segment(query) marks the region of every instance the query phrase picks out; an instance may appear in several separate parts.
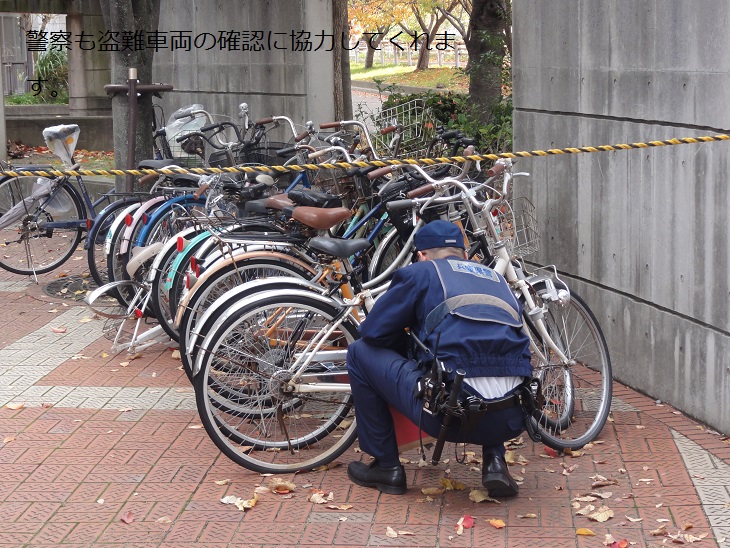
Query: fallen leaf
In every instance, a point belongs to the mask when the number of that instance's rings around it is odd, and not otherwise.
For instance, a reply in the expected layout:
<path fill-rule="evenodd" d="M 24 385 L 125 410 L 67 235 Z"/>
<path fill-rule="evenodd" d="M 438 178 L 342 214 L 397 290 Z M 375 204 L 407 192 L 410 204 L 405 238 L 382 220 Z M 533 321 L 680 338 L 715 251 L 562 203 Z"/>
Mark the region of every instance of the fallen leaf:
<path fill-rule="evenodd" d="M 192 425 L 187 427 L 189 428 L 187 429 L 201 429 L 204 427 L 201 425 Z"/>
<path fill-rule="evenodd" d="M 159 518 L 155 521 L 158 523 L 162 523 L 166 524 L 171 523 L 171 519 L 169 517 L 165 516 Z"/>
<path fill-rule="evenodd" d="M 237 508 L 242 511 L 252 508 L 255 506 L 258 499 L 258 494 L 254 493 L 253 498 L 251 499 L 245 500 L 238 498 L 234 503 Z"/>
<path fill-rule="evenodd" d="M 102 498 L 101 498 L 96 501 L 99 504 L 104 504 L 105 500 Z"/>
<path fill-rule="evenodd" d="M 616 542 L 616 541 L 612 535 L 610 534 L 606 534 L 605 537 L 603 544 L 606 546 L 609 546 Z"/>
<path fill-rule="evenodd" d="M 180 351 L 177 349 L 176 349 L 172 351 L 171 356 L 172 359 L 179 360 L 181 359 Z"/>
<path fill-rule="evenodd" d="M 487 491 L 483 490 L 475 489 L 469 493 L 469 499 L 476 503 L 485 502 L 493 502 L 499 504 L 502 502 L 489 496 Z"/>
<path fill-rule="evenodd" d="M 400 530 L 397 531 L 397 532 L 399 536 L 412 536 L 416 534 L 410 531 Z M 346 519 L 345 517 L 344 519 Z"/>
<path fill-rule="evenodd" d="M 457 535 L 462 535 L 464 530 L 463 520 L 463 516 L 462 518 L 460 518 L 458 522 L 454 525 L 456 532 Z"/>
<path fill-rule="evenodd" d="M 598 497 L 604 499 L 608 499 L 609 497 L 610 499 L 613 494 L 612 492 L 602 492 L 604 493 L 598 492 L 590 492 L 589 495 Z"/>
<path fill-rule="evenodd" d="M 642 425 L 635 425 L 635 428 L 638 429 L 643 429 L 647 427 L 643 425 Z"/>
<path fill-rule="evenodd" d="M 650 536 L 662 536 L 666 535 L 667 531 L 666 526 L 667 525 L 663 524 L 658 528 L 649 532 Z"/>
<path fill-rule="evenodd" d="M 585 502 L 592 502 L 597 500 L 598 499 L 594 496 L 590 495 L 584 495 L 586 496 L 582 496 L 571 499 L 572 501 Z"/>
<path fill-rule="evenodd" d="M 126 408 L 120 408 L 119 411 L 122 412 L 127 412 L 132 411 L 132 408 L 128 407 Z"/>
<path fill-rule="evenodd" d="M 104 358 L 109 357 L 109 354 L 105 352 L 102 352 L 100 356 L 100 357 Z"/>
<path fill-rule="evenodd" d="M 318 504 L 323 504 L 327 502 L 332 501 L 334 497 L 332 491 L 325 497 L 323 491 L 317 490 L 313 490 L 308 496 L 308 500 L 313 503 Z"/>
<path fill-rule="evenodd" d="M 576 530 L 576 534 L 578 535 L 585 536 L 596 536 L 596 535 L 592 530 L 585 528 L 580 528 Z"/>
<path fill-rule="evenodd" d="M 466 486 L 460 482 L 453 480 L 449 478 L 441 478 L 440 481 L 441 485 L 443 486 L 445 490 L 464 490 Z"/>
<path fill-rule="evenodd" d="M 276 477 L 272 477 L 269 481 L 268 486 L 272 493 L 285 494 L 289 493 L 295 490 L 296 486 L 294 483 L 286 481 L 281 478 Z"/>
<path fill-rule="evenodd" d="M 553 458 L 557 458 L 558 456 L 558 454 L 556 450 L 549 447 L 544 447 L 544 451 L 549 457 Z"/>
<path fill-rule="evenodd" d="M 585 507 L 578 510 L 576 512 L 577 515 L 581 515 L 588 516 L 588 515 L 596 510 L 595 506 L 589 504 L 585 506 Z"/>
<path fill-rule="evenodd" d="M 671 520 L 664 518 L 660 518 L 656 520 L 656 521 L 660 523 L 667 523 L 671 522 Z"/>
<path fill-rule="evenodd" d="M 2 442 L 6 444 L 15 441 L 15 436 L 6 436 Z"/>
<path fill-rule="evenodd" d="M 129 365 L 129 361 L 123 361 L 125 362 L 121 362 L 118 364 L 122 367 L 127 367 Z"/>
<path fill-rule="evenodd" d="M 229 479 L 222 479 L 224 480 L 220 480 L 213 482 L 217 485 L 226 485 L 230 483 L 232 481 Z"/>
<path fill-rule="evenodd" d="M 129 524 L 133 522 L 135 517 L 132 511 L 128 511 L 121 515 L 120 520 L 125 523 Z"/>
<path fill-rule="evenodd" d="M 625 516 L 630 522 L 640 522 L 644 519 L 642 518 L 637 518 L 633 517 Z"/>
<path fill-rule="evenodd" d="M 52 407 L 53 405 L 52 403 L 44 402 L 41 405 L 42 408 L 47 408 L 45 409 Z"/>
<path fill-rule="evenodd" d="M 92 321 L 94 319 L 90 317 L 86 317 L 79 320 L 79 323 L 87 323 Z M 80 291 L 82 292 L 77 292 L 74 294 L 81 293 L 85 293 L 85 291 Z"/>
<path fill-rule="evenodd" d="M 236 501 L 238 497 L 237 497 L 233 495 L 229 495 L 221 499 L 220 500 L 221 503 L 226 504 L 234 504 Z"/>
<path fill-rule="evenodd" d="M 614 511 L 609 508 L 605 506 L 599 508 L 593 513 L 589 515 L 588 514 L 588 518 L 594 520 L 598 522 L 604 522 L 614 516 Z"/>
<path fill-rule="evenodd" d="M 341 510 L 345 511 L 350 509 L 354 506 L 349 504 L 345 504 L 343 505 L 327 505 L 326 508 L 336 510 Z"/>
<path fill-rule="evenodd" d="M 18 410 L 23 408 L 25 404 L 26 403 L 13 402 L 15 403 L 9 403 L 4 406 L 7 408 L 13 410 Z"/>
<path fill-rule="evenodd" d="M 474 520 L 472 516 L 467 514 L 468 515 L 464 515 L 461 519 L 463 525 L 465 529 L 469 529 L 473 527 L 474 525 Z"/>
<path fill-rule="evenodd" d="M 500 529 L 505 527 L 506 526 L 503 520 L 499 519 L 490 519 L 488 520 L 487 520 L 490 525 L 497 529 Z"/>
<path fill-rule="evenodd" d="M 55 327 L 51 328 L 51 331 L 54 333 L 66 333 L 67 329 L 67 328 L 63 326 L 61 327 Z"/>
<path fill-rule="evenodd" d="M 685 531 L 692 529 L 694 527 L 693 523 L 689 522 L 686 522 L 682 524 L 682 530 Z"/>
<path fill-rule="evenodd" d="M 532 519 L 537 518 L 537 515 L 533 513 L 530 513 L 522 515 L 518 514 L 517 517 L 521 519 Z"/>
<path fill-rule="evenodd" d="M 431 495 L 435 496 L 443 494 L 445 490 L 444 488 L 432 487 L 430 488 L 423 488 L 422 487 L 421 492 L 426 495 Z"/>
<path fill-rule="evenodd" d="M 390 538 L 396 538 L 398 537 L 398 533 L 392 528 L 393 527 L 387 526 L 386 531 L 386 536 Z"/>

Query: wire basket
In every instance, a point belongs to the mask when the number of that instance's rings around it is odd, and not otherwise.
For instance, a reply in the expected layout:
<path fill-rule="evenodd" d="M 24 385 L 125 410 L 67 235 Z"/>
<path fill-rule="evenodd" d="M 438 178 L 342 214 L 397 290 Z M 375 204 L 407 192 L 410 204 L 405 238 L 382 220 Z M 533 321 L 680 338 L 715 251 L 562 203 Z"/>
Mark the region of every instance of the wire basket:
<path fill-rule="evenodd" d="M 537 228 L 537 220 L 535 207 L 527 197 L 520 197 L 512 200 L 512 204 L 506 203 L 498 209 L 493 210 L 492 214 L 500 239 L 507 242 L 507 248 L 511 256 L 521 258 L 538 251 L 540 240 Z"/>
<path fill-rule="evenodd" d="M 200 136 L 193 136 L 178 143 L 178 139 L 198 130 L 203 126 L 206 120 L 204 117 L 200 116 L 192 119 L 187 123 L 176 126 L 168 126 L 166 137 L 170 155 L 176 162 L 176 164 L 182 167 L 200 167 L 205 165 L 206 151 L 206 143 Z"/>
<path fill-rule="evenodd" d="M 372 118 L 376 131 L 371 137 L 378 154 L 382 156 L 393 156 L 393 151 L 390 150 L 390 143 L 393 138 L 393 133 L 381 135 L 380 131 L 387 127 L 401 124 L 403 128 L 398 156 L 413 158 L 425 157 L 428 146 L 435 136 L 436 121 L 432 112 L 423 99 L 415 99 L 393 107 L 382 110 Z"/>

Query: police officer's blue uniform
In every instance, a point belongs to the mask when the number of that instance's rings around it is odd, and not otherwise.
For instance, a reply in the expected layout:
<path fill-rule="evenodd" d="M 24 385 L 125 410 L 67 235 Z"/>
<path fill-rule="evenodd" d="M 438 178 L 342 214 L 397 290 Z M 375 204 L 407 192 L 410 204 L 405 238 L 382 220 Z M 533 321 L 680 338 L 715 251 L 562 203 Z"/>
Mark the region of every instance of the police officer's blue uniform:
<path fill-rule="evenodd" d="M 437 356 L 449 370 L 464 369 L 467 377 L 531 377 L 529 342 L 522 330 L 521 307 L 505 280 L 497 273 L 483 265 L 454 256 L 448 258 L 416 263 L 395 272 L 389 291 L 379 299 L 360 327 L 361 339 L 349 346 L 347 364 L 356 410 L 360 447 L 386 468 L 399 465 L 397 444 L 388 403 L 396 408 L 430 435 L 437 436 L 441 426 L 441 418 L 422 413 L 422 403 L 415 395 L 417 381 L 425 374 L 418 361 L 429 361 L 431 356 L 416 355 L 414 359 L 405 358 L 408 341 L 404 328 L 410 328 L 433 352 L 438 337 Z M 459 433 L 457 425 L 447 437 L 448 441 L 461 441 L 482 445 L 485 458 L 490 454 L 504 456 L 503 442 L 520 434 L 524 429 L 523 410 L 518 406 L 487 413 L 471 431 Z"/>

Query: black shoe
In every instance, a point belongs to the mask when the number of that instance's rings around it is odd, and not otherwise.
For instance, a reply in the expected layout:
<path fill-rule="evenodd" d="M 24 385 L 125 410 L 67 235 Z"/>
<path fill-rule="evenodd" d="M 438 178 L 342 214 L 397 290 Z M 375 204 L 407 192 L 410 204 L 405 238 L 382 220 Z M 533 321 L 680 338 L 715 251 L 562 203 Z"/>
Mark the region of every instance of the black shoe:
<path fill-rule="evenodd" d="M 497 455 L 485 456 L 482 471 L 482 484 L 488 491 L 490 497 L 498 498 L 513 497 L 518 494 L 519 488 L 517 484 L 510 474 L 506 463 L 504 459 Z"/>
<path fill-rule="evenodd" d="M 382 467 L 375 461 L 369 465 L 358 461 L 349 463 L 347 471 L 348 476 L 353 483 L 365 487 L 370 487 L 378 489 L 382 493 L 398 495 L 403 494 L 407 491 L 407 484 L 405 470 L 402 465 L 386 468 Z"/>

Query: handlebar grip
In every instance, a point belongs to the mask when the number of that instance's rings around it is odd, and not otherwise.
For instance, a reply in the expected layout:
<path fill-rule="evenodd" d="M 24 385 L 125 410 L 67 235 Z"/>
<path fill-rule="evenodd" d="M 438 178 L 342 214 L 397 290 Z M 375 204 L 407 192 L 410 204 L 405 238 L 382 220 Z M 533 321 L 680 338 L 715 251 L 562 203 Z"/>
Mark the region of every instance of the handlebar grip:
<path fill-rule="evenodd" d="M 338 128 L 341 126 L 341 122 L 326 122 L 320 124 L 320 129 L 323 129 Z"/>
<path fill-rule="evenodd" d="M 196 199 L 200 199 L 201 196 L 206 192 L 210 185 L 208 183 L 204 183 L 193 193 L 193 197 Z"/>
<path fill-rule="evenodd" d="M 462 155 L 465 156 L 470 156 L 474 154 L 475 152 L 475 147 L 472 145 L 468 145 L 464 150 Z"/>
<path fill-rule="evenodd" d="M 166 129 L 167 128 L 163 127 L 154 132 L 153 137 L 166 136 Z"/>
<path fill-rule="evenodd" d="M 487 171 L 487 175 L 488 177 L 492 177 L 504 172 L 505 168 L 506 168 L 505 164 L 499 163 L 498 163 L 493 166 Z"/>
<path fill-rule="evenodd" d="M 274 119 L 273 117 L 269 117 L 267 118 L 263 118 L 258 120 L 253 123 L 256 125 L 264 125 L 268 124 L 273 123 Z"/>
<path fill-rule="evenodd" d="M 452 131 L 444 132 L 441 136 L 441 138 L 445 140 L 457 138 L 461 136 L 461 132 L 458 130 L 450 130 Z"/>
<path fill-rule="evenodd" d="M 298 143 L 309 135 L 309 131 L 306 131 L 306 130 L 294 137 L 294 141 Z"/>
<path fill-rule="evenodd" d="M 438 464 L 444 447 L 448 430 L 453 421 L 453 416 L 445 412 L 442 422 L 442 425 L 433 452 L 431 462 L 433 466 Z M 448 408 L 453 409 L 456 407 L 462 383 L 466 373 L 461 369 L 457 369 L 455 378 L 452 385 L 446 405 Z"/>
<path fill-rule="evenodd" d="M 434 190 L 433 184 L 426 184 L 410 191 L 405 195 L 409 198 L 417 198 L 424 195 L 428 194 Z"/>
<path fill-rule="evenodd" d="M 388 174 L 394 170 L 394 166 L 386 166 L 374 170 L 367 173 L 367 177 L 371 180 L 373 180 Z"/>
<path fill-rule="evenodd" d="M 401 200 L 395 200 L 388 202 L 386 202 L 385 206 L 387 211 L 394 211 L 404 209 L 409 209 L 413 208 L 416 202 L 414 200 L 406 199 Z"/>
<path fill-rule="evenodd" d="M 391 125 L 380 130 L 380 135 L 384 135 L 392 133 L 396 131 L 397 127 L 396 125 Z"/>
<path fill-rule="evenodd" d="M 216 123 L 201 127 L 199 131 L 202 132 L 207 132 L 217 128 L 221 127 L 221 123 Z"/>
<path fill-rule="evenodd" d="M 184 135 L 176 137 L 175 141 L 179 143 L 180 143 L 194 136 L 199 135 L 199 134 L 195 132 L 191 132 Z"/>
<path fill-rule="evenodd" d="M 296 147 L 292 146 L 292 147 L 283 148 L 276 151 L 276 155 L 280 157 L 284 157 L 288 156 L 296 151 Z"/>
<path fill-rule="evenodd" d="M 330 152 L 333 152 L 329 149 L 325 148 L 323 149 L 317 150 L 309 154 L 308 157 L 311 160 L 318 158 Z"/>

